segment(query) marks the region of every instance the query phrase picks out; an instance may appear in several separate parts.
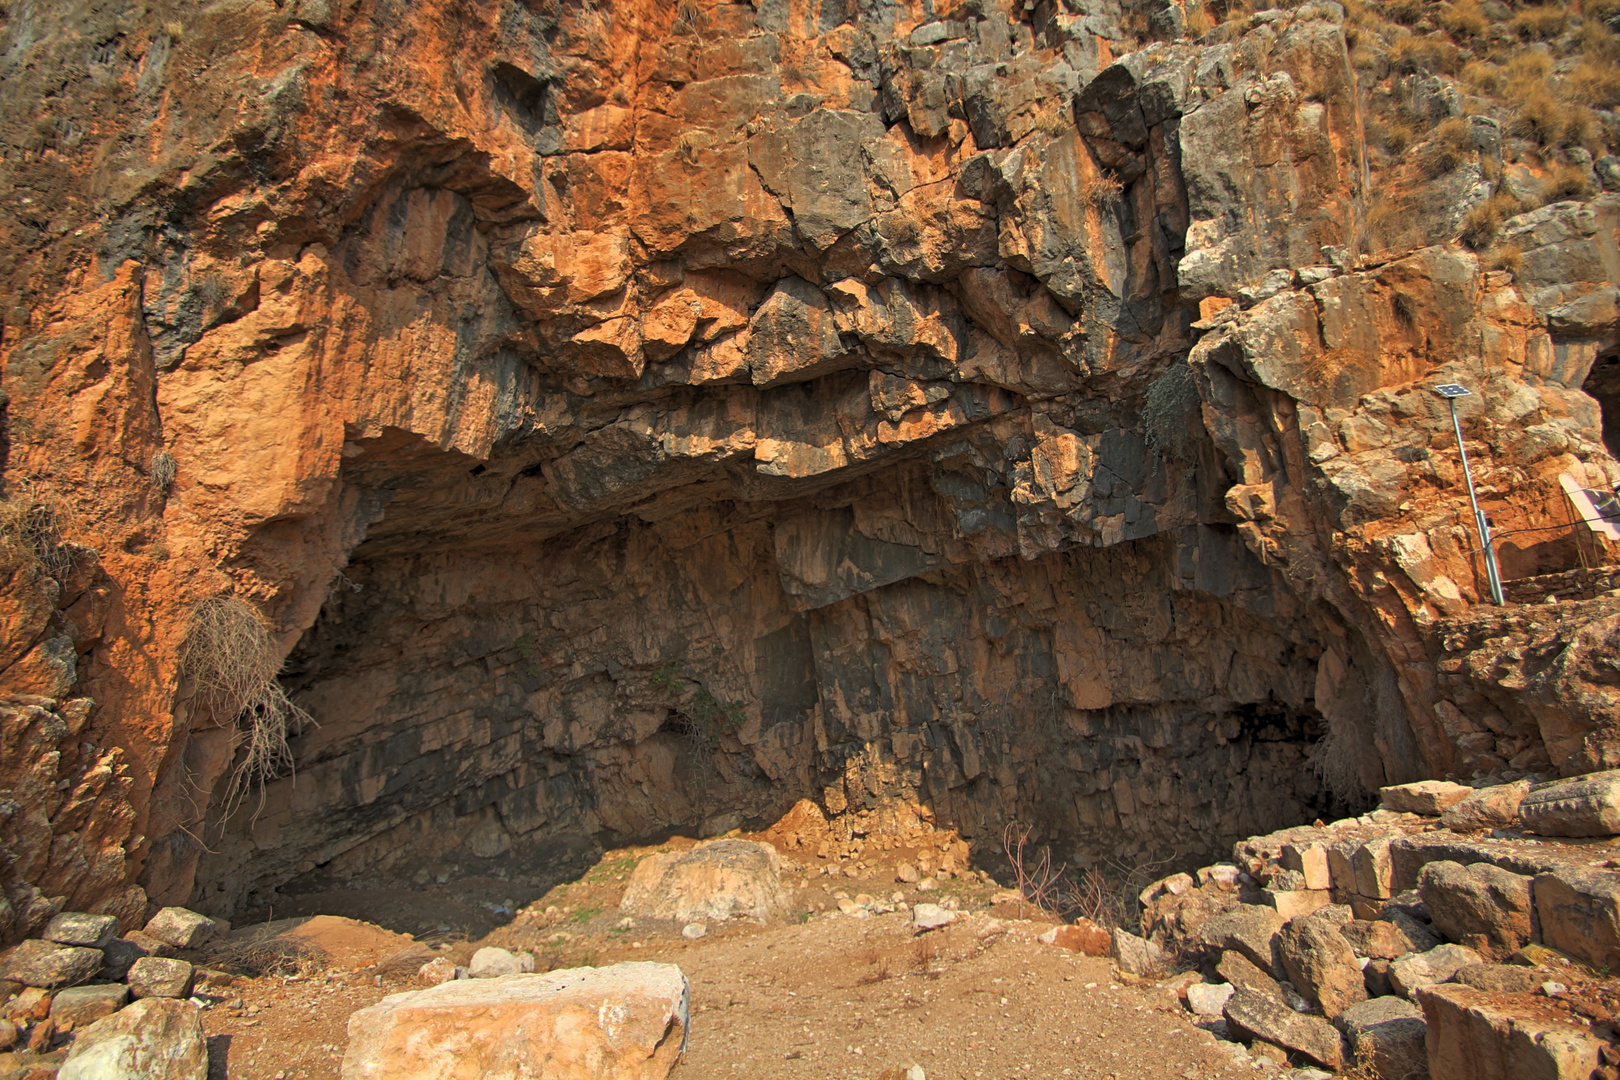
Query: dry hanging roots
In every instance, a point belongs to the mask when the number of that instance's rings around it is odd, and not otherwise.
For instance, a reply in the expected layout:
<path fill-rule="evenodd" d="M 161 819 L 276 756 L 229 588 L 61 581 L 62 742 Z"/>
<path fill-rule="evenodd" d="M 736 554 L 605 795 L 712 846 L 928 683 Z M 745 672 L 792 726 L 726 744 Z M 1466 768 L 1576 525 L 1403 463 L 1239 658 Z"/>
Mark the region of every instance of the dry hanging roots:
<path fill-rule="evenodd" d="M 287 742 L 289 731 L 295 733 L 314 720 L 288 698 L 276 678 L 282 663 L 265 620 L 249 603 L 231 595 L 202 600 L 191 613 L 181 670 L 192 680 L 198 702 L 221 724 L 236 723 L 244 752 L 232 772 L 225 802 L 226 815 L 242 802 L 249 790 L 256 784 L 262 796 L 264 783 L 292 769 L 293 757 Z"/>

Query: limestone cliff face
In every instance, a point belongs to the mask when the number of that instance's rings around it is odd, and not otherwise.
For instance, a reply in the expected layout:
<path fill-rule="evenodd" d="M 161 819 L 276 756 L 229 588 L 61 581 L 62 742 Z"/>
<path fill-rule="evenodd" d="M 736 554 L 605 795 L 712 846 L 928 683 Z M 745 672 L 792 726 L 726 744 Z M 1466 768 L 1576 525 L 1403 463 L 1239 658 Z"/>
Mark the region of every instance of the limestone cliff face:
<path fill-rule="evenodd" d="M 1614 604 L 1592 599 L 1557 625 L 1491 625 L 1448 416 L 1429 384 L 1467 382 L 1463 422 L 1486 507 L 1504 531 L 1564 523 L 1560 473 L 1594 486 L 1620 481 L 1584 380 L 1615 344 L 1620 195 L 1555 204 L 1508 222 L 1523 257 L 1517 272 L 1488 269 L 1454 238 L 1490 183 L 1434 182 L 1453 201 L 1407 215 L 1396 243 L 1373 244 L 1363 94 L 1334 3 L 1261 13 L 1186 40 L 1181 6 L 840 3 L 424 3 L 399 0 L 246 0 L 135 15 L 114 4 L 14 5 L 0 18 L 4 284 L 5 477 L 10 496 L 54 507 L 73 546 L 54 574 L 19 556 L 5 591 L 0 681 L 45 734 L 6 748 L 3 782 L 39 769 L 102 768 L 100 818 L 52 808 L 26 826 L 42 855 L 3 869 L 15 937 L 57 898 L 130 915 L 147 900 L 228 912 L 308 875 L 407 875 L 443 860 L 469 866 L 566 833 L 726 827 L 816 797 L 848 832 L 885 829 L 921 813 L 987 838 L 1007 819 L 1031 820 L 1087 857 L 1191 857 L 1327 809 L 1311 747 L 1339 795 L 1434 774 L 1581 770 L 1620 764 L 1620 708 L 1602 646 Z M 223 805 L 239 733 L 200 705 L 180 660 L 190 610 L 221 593 L 250 598 L 274 624 L 288 691 L 318 722 L 293 739 L 296 767 L 231 815 Z M 1487 683 L 1527 634 L 1564 667 L 1504 705 Z M 1562 533 L 1525 533 L 1503 553 L 1510 578 L 1565 568 Z"/>

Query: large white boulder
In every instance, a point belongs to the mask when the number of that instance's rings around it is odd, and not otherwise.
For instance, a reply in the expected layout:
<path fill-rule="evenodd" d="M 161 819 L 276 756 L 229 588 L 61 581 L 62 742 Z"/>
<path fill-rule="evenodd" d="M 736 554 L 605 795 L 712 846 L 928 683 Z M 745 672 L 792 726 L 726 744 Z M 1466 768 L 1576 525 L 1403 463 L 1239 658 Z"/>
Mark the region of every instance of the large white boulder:
<path fill-rule="evenodd" d="M 198 1007 L 189 1001 L 164 998 L 145 998 L 86 1027 L 77 1034 L 71 1051 L 58 1074 L 58 1080 L 207 1080 L 208 1055 Z"/>
<path fill-rule="evenodd" d="M 683 853 L 656 854 L 643 859 L 633 872 L 620 906 L 628 915 L 683 923 L 716 922 L 738 915 L 766 921 L 787 916 L 792 902 L 781 881 L 780 857 L 769 844 L 733 839 L 704 844 Z"/>
<path fill-rule="evenodd" d="M 532 1080 L 663 1080 L 684 1052 L 689 1019 L 689 986 L 683 973 L 672 964 L 624 963 L 602 968 L 584 968 L 448 982 L 430 989 L 392 995 L 350 1017 L 341 1080 L 457 1080 L 464 1077 L 526 1077 Z"/>

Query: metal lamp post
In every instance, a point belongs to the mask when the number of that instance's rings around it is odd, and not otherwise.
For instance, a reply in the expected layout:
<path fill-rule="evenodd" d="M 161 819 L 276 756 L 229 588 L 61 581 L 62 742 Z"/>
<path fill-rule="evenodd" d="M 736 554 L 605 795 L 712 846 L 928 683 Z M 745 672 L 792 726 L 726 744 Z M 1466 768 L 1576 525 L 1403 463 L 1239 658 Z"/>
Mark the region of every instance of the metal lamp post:
<path fill-rule="evenodd" d="M 1490 538 L 1489 524 L 1479 505 L 1463 440 L 1455 399 L 1471 395 L 1471 391 L 1459 384 L 1451 383 L 1434 386 L 1434 391 L 1448 401 L 1457 444 L 1484 557 L 1488 582 L 1493 602 L 1499 606 L 1506 605 L 1500 576 Z"/>

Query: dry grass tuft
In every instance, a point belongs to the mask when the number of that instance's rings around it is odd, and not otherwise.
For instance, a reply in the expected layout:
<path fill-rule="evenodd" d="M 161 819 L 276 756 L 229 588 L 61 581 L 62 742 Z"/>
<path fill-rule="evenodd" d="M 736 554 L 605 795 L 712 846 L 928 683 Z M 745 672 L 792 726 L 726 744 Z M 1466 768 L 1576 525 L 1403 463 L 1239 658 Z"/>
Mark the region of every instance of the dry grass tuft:
<path fill-rule="evenodd" d="M 1490 20 L 1485 16 L 1476 0 L 1456 0 L 1456 2 L 1442 6 L 1439 23 L 1454 37 L 1473 38 L 1486 36 L 1490 28 Z"/>
<path fill-rule="evenodd" d="M 149 476 L 153 484 L 164 494 L 168 494 L 177 476 L 177 462 L 174 456 L 166 451 L 158 451 L 153 457 L 149 466 Z"/>
<path fill-rule="evenodd" d="M 1494 243 L 1504 221 L 1523 210 L 1516 198 L 1506 192 L 1500 191 L 1488 200 L 1472 208 L 1465 217 L 1463 230 L 1460 237 L 1461 242 L 1472 250 L 1483 251 Z"/>
<path fill-rule="evenodd" d="M 1484 261 L 1487 269 L 1493 270 L 1506 271 L 1517 274 L 1522 269 L 1522 250 L 1519 245 L 1510 243 L 1493 249 L 1489 252 Z"/>
<path fill-rule="evenodd" d="M 24 489 L 8 500 L 0 501 L 0 556 L 13 565 L 32 564 L 47 575 L 60 581 L 73 571 L 72 551 L 64 544 L 62 536 L 63 515 L 55 504 L 34 494 L 32 490 Z"/>
<path fill-rule="evenodd" d="M 1563 33 L 1568 24 L 1568 12 L 1561 4 L 1548 4 L 1543 6 L 1526 7 L 1518 11 L 1508 24 L 1510 30 L 1525 41 L 1550 41 Z"/>
<path fill-rule="evenodd" d="M 1474 159 L 1474 142 L 1472 128 L 1468 120 L 1460 117 L 1450 117 L 1442 122 L 1435 130 L 1430 140 L 1425 146 L 1420 160 L 1425 173 L 1431 178 L 1439 177 Z"/>
<path fill-rule="evenodd" d="M 224 807 L 227 816 L 241 805 L 250 789 L 257 785 L 262 796 L 264 783 L 291 770 L 294 762 L 287 738 L 314 720 L 288 698 L 277 680 L 282 660 L 263 616 L 251 605 L 235 595 L 205 599 L 192 610 L 182 657 L 182 673 L 191 679 L 196 700 L 220 725 L 236 724 L 241 740 L 241 757 L 231 774 Z"/>

